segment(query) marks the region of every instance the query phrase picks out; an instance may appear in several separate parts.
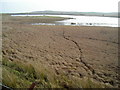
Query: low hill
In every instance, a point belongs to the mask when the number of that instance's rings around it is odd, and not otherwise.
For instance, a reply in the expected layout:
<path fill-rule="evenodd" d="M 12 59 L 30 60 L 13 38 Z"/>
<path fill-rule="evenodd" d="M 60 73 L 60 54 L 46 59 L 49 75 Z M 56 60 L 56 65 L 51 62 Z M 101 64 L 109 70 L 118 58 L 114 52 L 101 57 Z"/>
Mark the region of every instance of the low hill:
<path fill-rule="evenodd" d="M 116 12 L 107 12 L 109 13 L 101 12 L 72 12 L 66 11 L 68 12 L 64 11 L 34 11 L 30 13 L 33 14 L 49 14 L 62 15 L 79 15 L 92 16 L 99 16 L 112 17 L 118 17 L 118 13 Z"/>

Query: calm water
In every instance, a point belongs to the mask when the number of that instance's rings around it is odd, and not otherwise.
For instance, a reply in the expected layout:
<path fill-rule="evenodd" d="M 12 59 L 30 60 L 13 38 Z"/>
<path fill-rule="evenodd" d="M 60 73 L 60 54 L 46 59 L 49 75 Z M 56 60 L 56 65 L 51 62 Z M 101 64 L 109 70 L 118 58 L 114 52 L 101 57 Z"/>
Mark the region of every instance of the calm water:
<path fill-rule="evenodd" d="M 57 21 L 53 23 L 32 23 L 32 25 L 65 25 L 80 26 L 101 26 L 114 27 L 118 27 L 118 18 L 108 17 L 104 17 L 90 16 L 81 16 L 67 15 L 45 15 L 48 16 L 54 16 L 65 17 L 69 17 L 74 19 L 69 19 L 61 21 Z M 14 16 L 44 16 L 42 15 L 11 15 Z"/>

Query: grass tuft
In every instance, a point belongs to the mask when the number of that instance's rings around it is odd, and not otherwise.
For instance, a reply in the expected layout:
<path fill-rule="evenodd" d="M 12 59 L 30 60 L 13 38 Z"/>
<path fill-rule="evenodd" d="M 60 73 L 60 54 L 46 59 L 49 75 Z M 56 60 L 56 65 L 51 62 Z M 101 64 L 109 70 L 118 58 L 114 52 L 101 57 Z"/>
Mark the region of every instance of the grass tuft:
<path fill-rule="evenodd" d="M 63 74 L 62 76 L 62 74 L 57 76 L 51 76 L 49 72 L 46 73 L 41 71 L 36 68 L 31 64 L 25 63 L 18 61 L 10 61 L 6 59 L 3 59 L 2 63 L 3 67 L 3 84 L 12 88 L 29 88 L 32 83 L 36 81 L 39 83 L 37 84 L 36 88 L 67 88 L 65 89 L 72 88 L 103 88 L 108 86 L 102 85 L 103 84 L 93 82 L 90 78 L 86 79 L 80 79 L 72 77 L 69 77 Z M 49 78 L 53 78 L 53 80 L 51 79 Z"/>

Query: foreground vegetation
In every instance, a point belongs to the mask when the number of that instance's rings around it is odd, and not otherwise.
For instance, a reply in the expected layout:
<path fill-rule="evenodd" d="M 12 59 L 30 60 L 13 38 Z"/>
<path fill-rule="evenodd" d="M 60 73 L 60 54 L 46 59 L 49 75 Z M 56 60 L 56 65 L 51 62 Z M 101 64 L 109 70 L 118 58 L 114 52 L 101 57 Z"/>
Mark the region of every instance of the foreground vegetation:
<path fill-rule="evenodd" d="M 3 84 L 12 88 L 29 88 L 32 83 L 36 81 L 39 83 L 36 86 L 36 88 L 57 88 L 55 87 L 60 88 L 97 88 L 106 87 L 105 85 L 103 86 L 102 84 L 96 83 L 89 79 L 89 78 L 85 80 L 81 79 L 81 80 L 73 78 L 74 79 L 71 79 L 68 77 L 64 75 L 56 76 L 55 75 L 51 77 L 48 77 L 52 75 L 42 72 L 38 72 L 40 71 L 36 69 L 33 65 L 18 61 L 10 61 L 6 59 L 3 59 Z"/>

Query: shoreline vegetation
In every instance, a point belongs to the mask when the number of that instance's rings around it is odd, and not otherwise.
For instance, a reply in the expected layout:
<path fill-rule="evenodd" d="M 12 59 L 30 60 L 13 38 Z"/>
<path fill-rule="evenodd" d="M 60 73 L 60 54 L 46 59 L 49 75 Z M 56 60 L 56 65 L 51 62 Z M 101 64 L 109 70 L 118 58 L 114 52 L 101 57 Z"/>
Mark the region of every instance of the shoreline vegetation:
<path fill-rule="evenodd" d="M 11 21 L 7 19 L 9 19 L 9 16 L 11 20 L 12 19 L 14 20 L 11 22 L 15 23 L 13 22 L 18 23 L 16 22 L 21 23 L 27 23 L 25 24 L 34 23 L 54 23 L 56 21 L 60 21 L 68 19 L 72 19 L 73 18 L 65 17 L 61 17 L 57 16 L 59 17 L 55 16 L 34 16 L 28 17 L 30 16 L 23 16 L 25 17 L 18 16 L 14 18 L 13 15 L 12 17 L 10 13 L 10 15 L 8 14 L 3 14 L 3 18 L 2 16 L 3 21 L 8 20 L 6 21 Z M 5 16 L 7 17 L 4 17 Z"/>
<path fill-rule="evenodd" d="M 47 16 L 33 17 L 13 17 L 9 15 L 4 15 L 3 13 L 2 20 L 2 51 L 3 57 L 2 64 L 3 84 L 9 87 L 14 88 L 29 88 L 32 83 L 36 81 L 38 82 L 35 88 L 67 88 L 65 89 L 72 88 L 117 88 L 119 85 L 118 70 L 119 72 L 120 68 L 117 63 L 118 63 L 118 56 L 117 52 L 118 48 L 118 29 L 114 27 L 106 27 L 72 26 L 54 26 L 40 25 L 36 26 L 27 24 L 24 23 L 44 22 L 45 23 L 62 20 L 70 18 L 49 17 Z"/>

